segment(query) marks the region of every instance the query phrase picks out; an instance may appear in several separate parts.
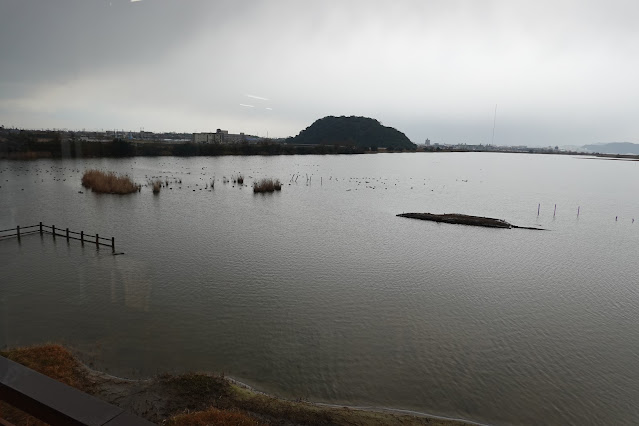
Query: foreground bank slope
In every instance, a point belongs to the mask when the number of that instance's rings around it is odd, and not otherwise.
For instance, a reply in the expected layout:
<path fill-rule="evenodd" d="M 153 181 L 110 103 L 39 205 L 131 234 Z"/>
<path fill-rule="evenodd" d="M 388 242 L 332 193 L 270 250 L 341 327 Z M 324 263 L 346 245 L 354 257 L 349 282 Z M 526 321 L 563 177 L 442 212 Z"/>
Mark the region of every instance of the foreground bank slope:
<path fill-rule="evenodd" d="M 48 344 L 40 346 L 13 349 L 0 352 L 4 356 L 57 380 L 93 395 L 158 424 L 177 425 L 268 425 L 272 424 L 303 425 L 311 424 L 352 425 L 463 425 L 467 423 L 452 420 L 405 415 L 386 412 L 327 406 L 303 401 L 291 401 L 273 397 L 252 390 L 225 377 L 196 373 L 180 375 L 164 375 L 144 380 L 128 380 L 92 370 L 80 362 L 66 349 L 60 345 Z M 35 425 L 44 424 L 0 402 L 0 411 L 5 419 L 17 425 Z"/>

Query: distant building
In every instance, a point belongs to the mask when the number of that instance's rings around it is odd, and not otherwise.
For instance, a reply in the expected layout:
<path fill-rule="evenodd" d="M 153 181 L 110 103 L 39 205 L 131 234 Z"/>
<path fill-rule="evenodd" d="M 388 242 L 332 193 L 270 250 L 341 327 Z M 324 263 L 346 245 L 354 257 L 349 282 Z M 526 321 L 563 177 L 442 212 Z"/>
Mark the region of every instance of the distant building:
<path fill-rule="evenodd" d="M 246 137 L 244 133 L 236 134 L 231 134 L 226 130 L 217 129 L 215 133 L 193 133 L 193 139 L 194 143 L 213 144 L 227 144 L 240 143 L 246 140 Z"/>
<path fill-rule="evenodd" d="M 194 143 L 216 143 L 216 134 L 214 133 L 194 133 L 193 135 L 193 139 Z"/>
<path fill-rule="evenodd" d="M 431 143 L 430 139 L 427 138 L 425 142 L 425 146 L 430 146 L 431 144 Z"/>

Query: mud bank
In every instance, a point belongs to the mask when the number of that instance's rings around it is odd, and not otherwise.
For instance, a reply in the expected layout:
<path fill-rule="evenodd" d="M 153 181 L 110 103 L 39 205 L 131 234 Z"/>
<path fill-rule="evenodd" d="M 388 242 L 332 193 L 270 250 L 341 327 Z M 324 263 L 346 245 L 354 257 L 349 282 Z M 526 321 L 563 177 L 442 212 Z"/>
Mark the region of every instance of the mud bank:
<path fill-rule="evenodd" d="M 446 223 L 495 228 L 500 228 L 509 229 L 514 228 L 536 230 L 544 230 L 543 228 L 527 227 L 514 225 L 501 219 L 483 217 L 460 214 L 443 214 L 421 213 L 403 213 L 396 216 L 400 217 Z"/>

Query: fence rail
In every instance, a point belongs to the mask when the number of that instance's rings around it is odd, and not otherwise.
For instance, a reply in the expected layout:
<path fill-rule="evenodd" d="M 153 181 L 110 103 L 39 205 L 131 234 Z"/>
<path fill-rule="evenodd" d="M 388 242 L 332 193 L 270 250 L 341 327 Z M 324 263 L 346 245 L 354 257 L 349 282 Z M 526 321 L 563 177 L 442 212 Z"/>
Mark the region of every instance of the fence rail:
<path fill-rule="evenodd" d="M 18 226 L 8 229 L 0 230 L 0 240 L 10 238 L 16 238 L 20 239 L 22 236 L 40 233 L 40 235 L 47 234 L 52 235 L 54 239 L 58 237 L 66 238 L 67 242 L 71 239 L 81 241 L 82 244 L 86 243 L 95 244 L 97 249 L 101 246 L 111 247 L 113 253 L 115 253 L 115 242 L 114 237 L 107 238 L 101 237 L 97 233 L 94 235 L 88 234 L 83 231 L 78 232 L 69 230 L 69 228 L 58 228 L 54 225 L 45 225 L 41 222 L 37 225 L 31 225 L 22 227 Z"/>

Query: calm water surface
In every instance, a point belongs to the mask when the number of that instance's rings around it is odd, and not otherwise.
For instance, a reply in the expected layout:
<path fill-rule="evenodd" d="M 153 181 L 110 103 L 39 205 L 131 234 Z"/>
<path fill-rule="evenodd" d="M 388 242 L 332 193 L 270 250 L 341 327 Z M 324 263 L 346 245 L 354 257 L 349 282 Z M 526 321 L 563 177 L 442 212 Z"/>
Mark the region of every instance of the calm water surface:
<path fill-rule="evenodd" d="M 639 219 L 639 163 L 554 156 L 474 153 L 329 156 L 154 158 L 0 162 L 0 229 L 42 223 L 114 237 L 121 256 L 112 256 L 109 250 L 39 235 L 0 241 L 0 347 L 59 341 L 73 348 L 85 361 L 114 374 L 139 377 L 169 371 L 202 370 L 225 373 L 275 395 L 342 404 L 398 408 L 495 424 L 639 424 L 639 267 L 637 263 Z M 94 167 L 126 173 L 142 184 L 155 175 L 174 182 L 154 197 L 149 188 L 128 196 L 94 194 L 80 187 L 81 172 Z M 540 226 L 550 231 L 502 230 L 431 223 L 394 217 L 401 212 L 466 213 L 500 218 L 519 225 Z M 259 177 L 278 177 L 285 183 L 281 194 L 255 195 L 250 188 L 221 182 L 241 172 L 249 185 Z"/>

